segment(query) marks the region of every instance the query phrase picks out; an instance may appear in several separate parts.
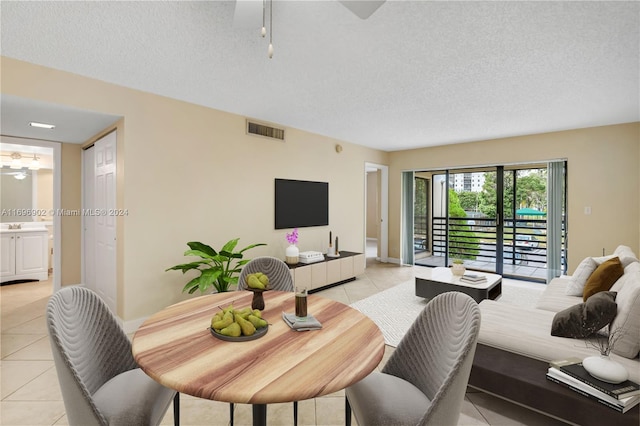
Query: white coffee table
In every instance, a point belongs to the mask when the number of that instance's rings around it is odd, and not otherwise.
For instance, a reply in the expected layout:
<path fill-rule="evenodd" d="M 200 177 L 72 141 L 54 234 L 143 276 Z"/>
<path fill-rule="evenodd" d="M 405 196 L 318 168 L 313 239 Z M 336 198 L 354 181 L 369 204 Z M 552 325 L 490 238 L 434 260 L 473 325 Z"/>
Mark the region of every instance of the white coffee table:
<path fill-rule="evenodd" d="M 452 274 L 450 268 L 440 267 L 434 268 L 424 268 L 424 273 L 416 274 L 415 281 L 415 294 L 421 297 L 432 298 L 439 294 L 450 291 L 459 291 L 469 295 L 479 303 L 485 299 L 490 299 L 494 300 L 501 295 L 501 290 L 502 276 L 496 274 L 473 271 L 473 274 L 486 276 L 488 281 L 479 283 L 470 283 L 462 281 L 460 276 L 456 276 Z"/>

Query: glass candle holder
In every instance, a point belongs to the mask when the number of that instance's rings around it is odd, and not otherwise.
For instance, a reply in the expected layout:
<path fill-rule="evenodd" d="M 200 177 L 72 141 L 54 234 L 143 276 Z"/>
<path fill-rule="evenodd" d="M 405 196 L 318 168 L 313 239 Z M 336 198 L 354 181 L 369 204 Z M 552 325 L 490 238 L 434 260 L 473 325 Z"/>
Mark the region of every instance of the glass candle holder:
<path fill-rule="evenodd" d="M 296 287 L 295 294 L 295 314 L 298 320 L 305 320 L 308 314 L 307 311 L 307 289 L 303 287 Z"/>

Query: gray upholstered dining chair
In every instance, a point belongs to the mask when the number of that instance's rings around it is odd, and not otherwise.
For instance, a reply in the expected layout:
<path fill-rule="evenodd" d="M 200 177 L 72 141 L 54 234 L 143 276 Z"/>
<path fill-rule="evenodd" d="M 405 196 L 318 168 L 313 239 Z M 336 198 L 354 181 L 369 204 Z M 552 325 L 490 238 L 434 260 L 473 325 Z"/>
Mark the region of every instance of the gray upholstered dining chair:
<path fill-rule="evenodd" d="M 290 291 L 294 291 L 294 284 L 290 269 L 284 261 L 274 257 L 262 256 L 250 260 L 243 268 L 239 277 L 237 290 L 243 290 L 247 288 L 245 277 L 249 274 L 257 272 L 261 272 L 268 276 L 269 280 L 269 285 L 271 290 Z"/>
<path fill-rule="evenodd" d="M 243 268 L 239 277 L 237 290 L 244 290 L 248 287 L 245 281 L 245 277 L 249 274 L 257 272 L 261 272 L 269 277 L 269 286 L 271 290 L 286 291 L 294 291 L 294 284 L 290 269 L 285 262 L 278 258 L 267 256 L 262 256 L 250 260 Z M 234 404 L 230 402 L 230 425 L 233 426 L 234 422 Z M 297 401 L 294 401 L 294 426 L 297 426 L 297 418 L 298 406 Z"/>
<path fill-rule="evenodd" d="M 54 361 L 69 424 L 82 426 L 97 425 L 156 425 L 160 423 L 173 399 L 174 405 L 174 424 L 179 425 L 179 393 L 162 386 L 150 378 L 137 366 L 132 354 L 130 341 L 106 305 L 95 292 L 83 287 L 74 286 L 60 289 L 51 296 L 47 306 L 46 319 Z"/>
<path fill-rule="evenodd" d="M 411 326 L 381 371 L 375 371 L 360 381 L 346 389 L 345 407 L 346 425 L 350 426 L 352 409 L 358 424 L 370 426 L 379 425 L 457 425 L 473 361 L 480 325 L 480 311 L 476 302 L 466 294 L 459 292 L 447 292 L 434 297 L 427 305 Z"/>

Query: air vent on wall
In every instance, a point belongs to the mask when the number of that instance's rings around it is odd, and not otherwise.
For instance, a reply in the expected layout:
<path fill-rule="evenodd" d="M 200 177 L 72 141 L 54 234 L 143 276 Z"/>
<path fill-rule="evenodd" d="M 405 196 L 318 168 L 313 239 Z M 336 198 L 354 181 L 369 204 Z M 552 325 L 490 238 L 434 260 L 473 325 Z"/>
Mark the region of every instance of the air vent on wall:
<path fill-rule="evenodd" d="M 284 136 L 285 132 L 284 129 L 277 128 L 272 126 L 260 123 L 253 121 L 247 120 L 247 133 L 249 134 L 261 136 L 284 141 Z"/>

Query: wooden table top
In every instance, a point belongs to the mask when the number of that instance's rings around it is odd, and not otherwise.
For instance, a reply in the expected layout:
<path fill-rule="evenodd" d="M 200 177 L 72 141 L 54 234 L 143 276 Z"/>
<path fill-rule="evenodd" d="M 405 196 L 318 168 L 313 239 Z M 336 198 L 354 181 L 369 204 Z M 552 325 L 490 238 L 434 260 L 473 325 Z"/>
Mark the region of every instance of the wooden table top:
<path fill-rule="evenodd" d="M 384 352 L 384 341 L 381 331 L 368 317 L 347 305 L 315 295 L 308 295 L 308 312 L 323 324 L 323 329 L 299 332 L 291 329 L 282 319 L 282 312 L 294 313 L 294 292 L 268 291 L 264 293 L 265 305 L 262 315 L 270 324 L 268 332 L 261 338 L 244 342 L 227 342 L 212 336 L 209 329 L 211 317 L 220 309 L 232 303 L 237 310 L 250 306 L 253 294 L 246 290 L 202 296 L 172 305 L 148 318 L 133 336 L 132 347 L 134 358 L 145 373 L 158 382 L 179 392 L 202 398 L 226 402 L 256 404 L 263 404 L 304 400 L 332 393 L 345 388 L 360 380 L 374 370 L 381 360 Z"/>

